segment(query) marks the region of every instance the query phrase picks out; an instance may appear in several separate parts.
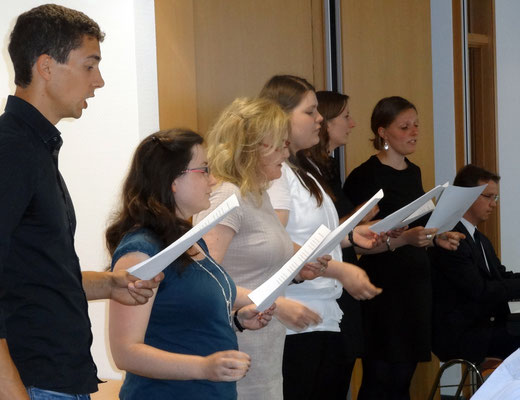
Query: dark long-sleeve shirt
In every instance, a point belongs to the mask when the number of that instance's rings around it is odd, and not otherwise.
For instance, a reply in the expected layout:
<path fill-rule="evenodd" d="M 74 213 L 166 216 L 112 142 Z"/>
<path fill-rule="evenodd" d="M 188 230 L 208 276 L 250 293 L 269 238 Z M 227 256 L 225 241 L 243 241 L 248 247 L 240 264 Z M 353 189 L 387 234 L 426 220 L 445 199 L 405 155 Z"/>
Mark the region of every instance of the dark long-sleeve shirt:
<path fill-rule="evenodd" d="M 79 261 L 74 248 L 75 214 L 69 193 L 58 169 L 58 152 L 62 142 L 60 132 L 34 107 L 20 98 L 9 96 L 4 114 L 0 118 L 0 338 L 6 338 L 10 352 L 25 385 L 67 393 L 89 393 L 97 390 L 96 368 L 90 353 L 92 338 L 86 297 L 82 287 L 82 280 Z"/>

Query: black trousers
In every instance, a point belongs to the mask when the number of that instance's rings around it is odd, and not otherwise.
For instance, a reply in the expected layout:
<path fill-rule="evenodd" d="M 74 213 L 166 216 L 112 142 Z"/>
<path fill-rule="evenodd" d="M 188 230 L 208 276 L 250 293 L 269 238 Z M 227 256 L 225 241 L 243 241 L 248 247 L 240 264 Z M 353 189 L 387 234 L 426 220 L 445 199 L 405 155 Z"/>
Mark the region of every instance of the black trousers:
<path fill-rule="evenodd" d="M 283 384 L 284 400 L 346 400 L 355 358 L 346 354 L 344 340 L 340 332 L 312 332 L 286 336 L 283 360 Z"/>
<path fill-rule="evenodd" d="M 520 336 L 515 335 L 519 332 L 511 333 L 505 325 L 503 326 L 498 326 L 493 328 L 492 338 L 489 345 L 487 352 L 486 357 L 493 357 L 502 359 L 506 358 L 520 347 Z"/>
<path fill-rule="evenodd" d="M 415 362 L 389 362 L 382 360 L 374 360 L 362 359 L 363 369 L 363 376 L 362 383 L 358 397 L 358 400 L 410 400 L 409 388 L 417 363 Z"/>

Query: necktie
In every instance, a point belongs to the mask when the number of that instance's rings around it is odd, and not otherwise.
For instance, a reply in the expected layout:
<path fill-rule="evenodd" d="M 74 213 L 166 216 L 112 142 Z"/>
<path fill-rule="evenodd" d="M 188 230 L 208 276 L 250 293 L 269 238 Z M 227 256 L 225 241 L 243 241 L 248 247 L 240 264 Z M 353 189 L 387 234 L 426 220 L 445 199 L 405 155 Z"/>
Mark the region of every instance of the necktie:
<path fill-rule="evenodd" d="M 481 235 L 477 229 L 475 229 L 473 236 L 474 240 L 476 245 L 483 257 L 487 268 L 490 273 L 491 274 L 492 274 L 484 249 L 481 242 Z"/>

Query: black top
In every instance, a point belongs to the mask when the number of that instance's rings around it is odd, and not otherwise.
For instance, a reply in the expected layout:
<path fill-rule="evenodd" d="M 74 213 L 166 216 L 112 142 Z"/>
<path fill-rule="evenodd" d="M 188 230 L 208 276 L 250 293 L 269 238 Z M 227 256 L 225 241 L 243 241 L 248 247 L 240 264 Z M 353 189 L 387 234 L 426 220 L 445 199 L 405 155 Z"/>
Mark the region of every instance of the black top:
<path fill-rule="evenodd" d="M 360 265 L 365 269 L 373 284 L 383 289 L 383 293 L 366 302 L 362 302 L 363 323 L 365 344 L 365 357 L 392 362 L 423 361 L 430 359 L 431 315 L 431 289 L 429 261 L 425 249 L 406 245 L 394 251 L 361 256 Z M 382 187 L 385 196 L 378 204 L 380 211 L 377 218 L 382 219 L 424 194 L 422 186 L 420 169 L 410 161 L 406 160 L 408 167 L 403 170 L 397 170 L 381 163 L 375 155 L 351 172 L 343 188 L 345 193 L 356 206 L 367 201 Z M 424 225 L 426 219 L 422 218 L 411 225 Z"/>
<path fill-rule="evenodd" d="M 355 358 L 362 355 L 363 347 L 363 336 L 361 314 L 360 302 L 356 300 L 343 288 L 342 296 L 337 300 L 339 306 L 344 314 L 340 323 L 340 327 L 344 343 L 344 353 L 346 357 Z M 340 219 L 350 214 L 354 211 L 354 207 L 352 203 L 342 190 L 341 186 L 340 167 L 338 158 L 330 158 L 330 164 L 331 168 L 323 175 L 334 196 L 334 204 Z M 343 261 L 357 265 L 358 259 L 353 246 L 342 249 L 342 253 Z"/>
<path fill-rule="evenodd" d="M 0 118 L 0 337 L 7 339 L 10 353 L 25 385 L 61 392 L 81 394 L 97 391 L 96 368 L 90 353 L 92 337 L 79 261 L 74 248 L 75 216 L 72 202 L 64 182 L 58 170 L 58 152 L 62 142 L 59 131 L 33 106 L 17 97 L 9 96 L 4 114 Z"/>
<path fill-rule="evenodd" d="M 507 271 L 497 256 L 490 241 L 481 233 L 481 241 L 488 263 L 487 267 L 481 250 L 463 224 L 459 222 L 454 229 L 467 237 L 460 241 L 457 251 L 448 251 L 438 247 L 429 249 L 432 263 L 433 293 L 433 349 L 437 356 L 443 361 L 453 358 L 463 358 L 477 363 L 488 356 L 499 356 L 490 352 L 491 343 L 501 336 L 495 335 L 495 329 L 505 328 L 510 312 L 506 301 L 520 298 L 520 274 Z"/>

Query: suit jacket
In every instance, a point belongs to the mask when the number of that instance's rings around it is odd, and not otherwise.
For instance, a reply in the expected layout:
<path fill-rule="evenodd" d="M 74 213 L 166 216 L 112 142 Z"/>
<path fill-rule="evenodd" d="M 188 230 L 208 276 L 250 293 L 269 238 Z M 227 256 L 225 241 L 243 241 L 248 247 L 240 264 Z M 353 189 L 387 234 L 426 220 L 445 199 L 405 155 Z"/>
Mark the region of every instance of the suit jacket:
<path fill-rule="evenodd" d="M 461 240 L 459 247 L 455 252 L 436 247 L 429 250 L 432 268 L 433 298 L 433 326 L 432 345 L 434 353 L 443 361 L 455 358 L 462 358 L 477 362 L 485 358 L 491 340 L 494 327 L 501 324 L 505 326 L 509 311 L 507 300 L 520 298 L 520 275 L 506 270 L 497 257 L 490 241 L 481 233 L 481 240 L 489 266 L 489 271 L 482 255 L 473 239 L 462 223 L 459 222 L 454 230 L 466 234 L 466 239 Z"/>

